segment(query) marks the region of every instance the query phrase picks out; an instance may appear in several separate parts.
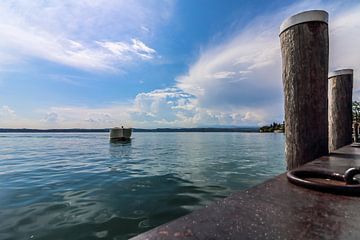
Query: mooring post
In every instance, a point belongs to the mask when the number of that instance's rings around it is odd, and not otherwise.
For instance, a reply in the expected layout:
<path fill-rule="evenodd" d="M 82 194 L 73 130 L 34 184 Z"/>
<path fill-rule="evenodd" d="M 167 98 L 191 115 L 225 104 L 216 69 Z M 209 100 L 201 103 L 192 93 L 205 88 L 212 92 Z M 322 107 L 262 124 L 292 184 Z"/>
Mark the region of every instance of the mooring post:
<path fill-rule="evenodd" d="M 300 13 L 293 16 L 284 21 L 280 28 L 280 37 L 282 57 L 282 74 L 285 103 L 285 135 L 286 139 L 285 148 L 285 153 L 288 171 L 295 168 L 319 157 L 328 154 L 328 112 L 327 108 L 328 84 L 328 61 L 329 57 L 328 19 L 328 13 L 320 10 L 313 10 Z"/>
<path fill-rule="evenodd" d="M 328 104 L 329 138 L 329 151 L 333 151 L 341 147 L 352 143 L 352 101 L 353 79 L 353 69 L 342 69 L 329 73 L 329 86 Z"/>
<path fill-rule="evenodd" d="M 353 140 L 356 144 L 358 141 L 358 132 L 359 124 L 356 122 L 354 122 L 353 126 L 354 138 Z"/>

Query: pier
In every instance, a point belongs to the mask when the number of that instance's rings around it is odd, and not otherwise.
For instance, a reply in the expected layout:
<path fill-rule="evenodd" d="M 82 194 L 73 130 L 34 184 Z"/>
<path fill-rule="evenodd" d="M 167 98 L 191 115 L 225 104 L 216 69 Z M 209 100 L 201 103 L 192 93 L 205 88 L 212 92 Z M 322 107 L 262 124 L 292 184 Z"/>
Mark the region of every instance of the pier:
<path fill-rule="evenodd" d="M 335 186 L 339 189 L 357 189 L 360 183 L 352 174 L 349 183 L 345 172 L 350 169 L 360 172 L 360 144 L 351 144 L 351 112 L 353 76 L 352 69 L 342 69 L 328 74 L 329 50 L 328 23 L 328 13 L 320 10 L 313 10 L 297 14 L 284 21 L 280 28 L 280 38 L 283 63 L 282 70 L 285 104 L 285 155 L 288 171 L 293 170 L 313 173 L 316 179 L 309 178 L 306 180 L 318 186 L 316 190 L 297 185 L 290 182 L 286 173 L 280 175 L 245 191 L 235 193 L 228 197 L 187 215 L 135 237 L 134 240 L 166 239 L 359 239 L 360 230 L 358 210 L 360 206 L 359 191 L 343 194 L 325 186 Z M 317 174 L 323 172 L 329 173 L 339 178 L 337 182 Z"/>

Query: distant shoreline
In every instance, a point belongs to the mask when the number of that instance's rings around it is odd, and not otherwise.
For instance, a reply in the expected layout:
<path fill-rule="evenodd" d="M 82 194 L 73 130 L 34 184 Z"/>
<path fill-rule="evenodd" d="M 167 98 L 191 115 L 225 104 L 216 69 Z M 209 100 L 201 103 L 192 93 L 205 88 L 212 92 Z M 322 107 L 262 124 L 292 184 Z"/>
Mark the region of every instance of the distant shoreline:
<path fill-rule="evenodd" d="M 259 127 L 239 127 L 237 128 L 163 128 L 149 129 L 133 128 L 133 132 L 259 132 Z M 19 129 L 5 128 L 0 128 L 0 133 L 82 133 L 82 132 L 86 133 L 99 132 L 109 132 L 109 128 L 99 129 L 76 129 L 78 128 L 70 129 L 33 129 L 23 128 Z"/>

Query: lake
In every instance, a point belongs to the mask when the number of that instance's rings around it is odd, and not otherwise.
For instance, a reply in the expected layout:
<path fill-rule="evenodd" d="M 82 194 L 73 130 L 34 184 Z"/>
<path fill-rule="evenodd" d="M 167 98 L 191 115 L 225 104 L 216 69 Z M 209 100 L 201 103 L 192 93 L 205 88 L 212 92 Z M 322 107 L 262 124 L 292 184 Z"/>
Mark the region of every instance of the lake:
<path fill-rule="evenodd" d="M 131 237 L 186 214 L 218 199 L 226 197 L 233 192 L 249 188 L 285 171 L 284 148 L 285 135 L 269 133 L 147 133 L 135 132 L 130 143 L 110 143 L 106 133 L 0 133 L 0 239 L 123 239 Z"/>

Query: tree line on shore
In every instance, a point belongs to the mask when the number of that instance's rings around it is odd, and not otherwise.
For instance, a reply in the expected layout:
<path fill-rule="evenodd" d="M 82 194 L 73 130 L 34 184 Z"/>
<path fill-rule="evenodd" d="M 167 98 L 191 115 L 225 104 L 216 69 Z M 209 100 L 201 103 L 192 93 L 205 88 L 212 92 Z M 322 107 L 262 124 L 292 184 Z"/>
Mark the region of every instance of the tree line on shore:
<path fill-rule="evenodd" d="M 260 132 L 284 132 L 285 130 L 285 126 L 284 122 L 282 123 L 278 123 L 274 122 L 271 124 L 260 127 Z M 353 101 L 352 104 L 352 115 L 353 123 L 357 123 L 360 124 L 360 102 L 358 101 Z"/>
<path fill-rule="evenodd" d="M 353 122 L 355 122 L 359 123 L 360 121 L 360 102 L 356 101 L 353 101 L 352 104 L 352 114 Z"/>
<path fill-rule="evenodd" d="M 279 123 L 273 122 L 272 124 L 268 125 L 267 125 L 260 127 L 260 132 L 284 132 L 285 130 L 285 123 L 283 122 L 284 123 Z"/>

